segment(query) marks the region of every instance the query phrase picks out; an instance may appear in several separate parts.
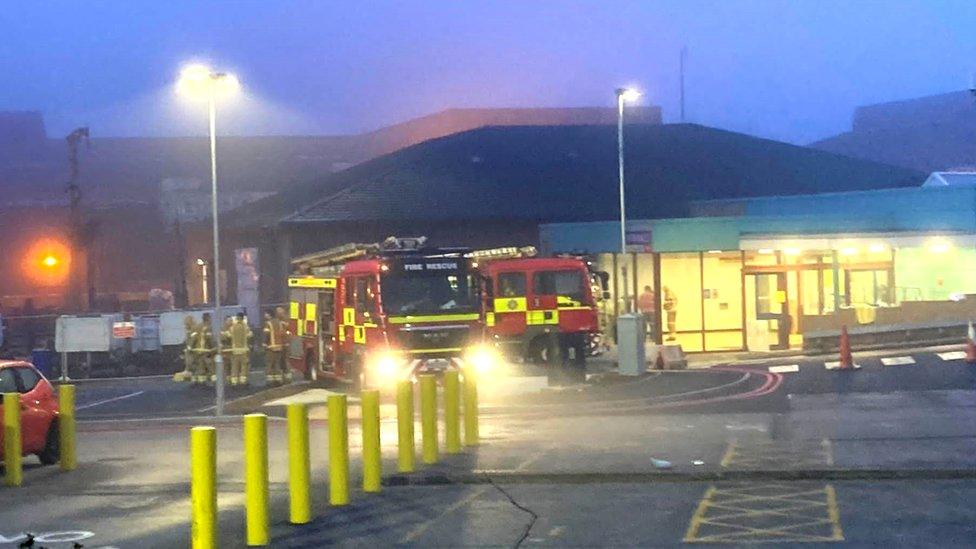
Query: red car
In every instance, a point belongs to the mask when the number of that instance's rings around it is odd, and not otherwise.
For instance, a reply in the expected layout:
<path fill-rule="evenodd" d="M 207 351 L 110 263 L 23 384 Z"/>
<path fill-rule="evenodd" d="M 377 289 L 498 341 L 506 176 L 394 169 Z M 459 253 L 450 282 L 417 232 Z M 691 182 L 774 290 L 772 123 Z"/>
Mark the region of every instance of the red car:
<path fill-rule="evenodd" d="M 36 454 L 43 465 L 49 465 L 58 462 L 60 453 L 58 425 L 59 405 L 52 386 L 48 380 L 29 363 L 20 361 L 0 361 L 0 394 L 9 393 L 19 393 L 20 399 L 23 455 Z M 0 400 L 0 418 L 3 418 L 3 409 L 10 404 Z M 2 455 L 3 429 L 0 429 L 0 453 Z"/>

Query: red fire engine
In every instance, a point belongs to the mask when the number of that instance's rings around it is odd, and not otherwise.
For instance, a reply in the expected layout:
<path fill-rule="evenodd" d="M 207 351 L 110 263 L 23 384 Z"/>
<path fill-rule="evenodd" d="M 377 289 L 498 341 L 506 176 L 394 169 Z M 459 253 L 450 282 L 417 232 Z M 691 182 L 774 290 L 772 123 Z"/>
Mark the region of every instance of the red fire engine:
<path fill-rule="evenodd" d="M 579 366 L 583 365 L 586 356 L 600 349 L 602 336 L 597 303 L 606 293 L 607 273 L 591 272 L 586 261 L 578 257 L 535 258 L 535 248 L 521 248 L 503 248 L 474 252 L 468 255 L 479 262 L 490 297 L 486 304 L 485 322 L 492 341 L 508 355 L 530 361 L 557 364 L 566 360 Z"/>
<path fill-rule="evenodd" d="M 481 279 L 466 254 L 467 248 L 426 248 L 426 238 L 391 238 L 380 244 L 350 244 L 300 257 L 292 261 L 296 274 L 289 277 L 291 322 L 293 337 L 289 346 L 289 366 L 311 378 L 329 376 L 365 386 L 382 386 L 394 381 L 409 378 L 421 371 L 434 371 L 456 368 L 465 360 L 481 370 L 491 369 L 498 356 L 490 345 L 484 344 L 483 299 Z"/>

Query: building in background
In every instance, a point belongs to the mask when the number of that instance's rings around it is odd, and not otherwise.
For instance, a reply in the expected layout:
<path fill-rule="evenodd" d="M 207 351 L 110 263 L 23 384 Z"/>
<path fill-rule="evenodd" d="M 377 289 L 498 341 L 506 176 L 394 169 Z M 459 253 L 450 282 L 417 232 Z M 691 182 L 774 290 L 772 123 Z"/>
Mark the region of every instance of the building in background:
<path fill-rule="evenodd" d="M 209 150 L 205 137 L 141 138 L 100 137 L 98 127 L 92 127 L 90 146 L 81 146 L 79 184 L 83 194 L 82 206 L 91 213 L 99 228 L 94 253 L 98 258 L 97 291 L 109 298 L 139 306 L 136 298 L 156 287 L 179 295 L 181 263 L 190 269 L 189 290 L 200 293 L 199 272 L 191 267 L 196 257 L 211 259 L 205 248 L 181 259 L 181 247 L 172 228 L 177 217 L 196 227 L 183 227 L 183 234 L 209 243 L 210 190 L 209 183 Z M 616 116 L 613 108 L 548 109 L 452 109 L 358 135 L 221 137 L 218 146 L 220 158 L 220 210 L 245 209 L 223 227 L 232 241 L 239 226 L 248 228 L 238 240 L 266 241 L 265 219 L 277 220 L 321 197 L 330 184 L 317 185 L 329 176 L 373 158 L 459 131 L 491 125 L 611 124 Z M 34 243 L 53 234 L 63 237 L 67 202 L 64 191 L 68 176 L 68 149 L 62 136 L 47 136 L 40 112 L 0 112 L 0 228 L 3 232 L 5 259 L 0 265 L 0 310 L 16 309 L 32 297 L 56 309 L 65 291 L 49 276 L 41 284 L 21 272 L 21 260 Z M 644 123 L 659 124 L 661 119 L 658 107 L 635 108 L 631 117 Z M 217 279 L 224 281 L 229 277 L 224 271 Z M 234 265 L 228 256 L 222 265 Z M 323 192 L 309 192 L 309 185 Z"/>
<path fill-rule="evenodd" d="M 846 325 L 861 344 L 904 340 L 910 337 L 959 339 L 969 319 L 976 318 L 976 184 L 961 184 L 804 195 L 702 201 L 692 204 L 692 216 L 680 219 L 634 220 L 627 230 L 651 235 L 649 243 L 622 257 L 618 253 L 619 223 L 548 224 L 541 228 L 542 249 L 552 252 L 583 252 L 594 254 L 600 267 L 625 262 L 636 275 L 626 293 L 632 296 L 645 284 L 676 297 L 675 338 L 687 351 L 763 350 L 793 348 L 828 349 L 836 346 L 841 327 Z M 620 303 L 619 278 L 614 277 L 611 288 L 617 298 L 607 315 L 617 315 L 626 307 Z M 667 323 L 658 338 L 667 338 Z"/>
<path fill-rule="evenodd" d="M 291 257 L 348 242 L 377 241 L 391 235 L 427 235 L 433 244 L 484 247 L 539 244 L 539 224 L 618 220 L 616 128 L 611 125 L 584 126 L 534 126 L 482 128 L 429 141 L 290 189 L 227 215 L 227 248 L 259 247 L 261 253 L 262 295 L 279 300 Z M 627 183 L 629 220 L 690 216 L 690 203 L 700 200 L 765 196 L 772 193 L 797 194 L 919 185 L 926 177 L 921 173 L 843 157 L 811 149 L 691 124 L 657 125 L 627 125 L 628 144 Z M 639 246 L 648 244 L 650 235 L 633 224 L 629 239 Z M 190 255 L 206 254 L 208 230 L 196 237 Z M 231 256 L 221 262 L 230 265 Z"/>
<path fill-rule="evenodd" d="M 200 221 L 210 219 L 212 215 L 212 194 L 210 184 L 195 178 L 166 178 L 160 184 L 160 200 L 159 204 L 160 212 L 168 226 L 176 222 L 184 223 Z M 218 212 L 223 213 L 257 201 L 275 194 L 269 191 L 243 191 L 230 189 L 218 192 Z"/>
<path fill-rule="evenodd" d="M 976 167 L 976 100 L 968 90 L 858 107 L 854 112 L 851 131 L 812 143 L 811 147 L 831 152 L 927 172 Z"/>

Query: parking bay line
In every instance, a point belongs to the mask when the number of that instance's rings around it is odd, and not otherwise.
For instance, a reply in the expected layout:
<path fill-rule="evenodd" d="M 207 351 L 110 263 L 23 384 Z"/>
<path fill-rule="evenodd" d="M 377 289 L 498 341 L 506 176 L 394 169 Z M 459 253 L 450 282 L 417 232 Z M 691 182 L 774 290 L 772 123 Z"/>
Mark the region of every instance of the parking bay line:
<path fill-rule="evenodd" d="M 899 356 L 897 357 L 889 357 L 881 358 L 881 363 L 885 366 L 912 365 L 916 363 L 914 359 L 910 356 Z"/>
<path fill-rule="evenodd" d="M 81 410 L 87 409 L 106 404 L 134 397 L 139 395 L 144 394 L 145 391 L 136 391 L 128 394 L 99 401 L 92 403 L 82 405 L 76 407 L 76 411 Z"/>

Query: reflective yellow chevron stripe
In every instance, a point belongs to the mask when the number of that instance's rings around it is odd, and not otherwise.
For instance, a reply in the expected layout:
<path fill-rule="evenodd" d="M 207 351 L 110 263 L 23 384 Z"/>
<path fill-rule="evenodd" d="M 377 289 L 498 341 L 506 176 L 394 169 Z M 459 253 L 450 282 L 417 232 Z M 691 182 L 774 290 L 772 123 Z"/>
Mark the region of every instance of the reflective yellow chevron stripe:
<path fill-rule="evenodd" d="M 486 315 L 486 325 L 489 327 L 494 327 L 495 325 L 495 313 L 493 312 L 487 312 Z"/>

